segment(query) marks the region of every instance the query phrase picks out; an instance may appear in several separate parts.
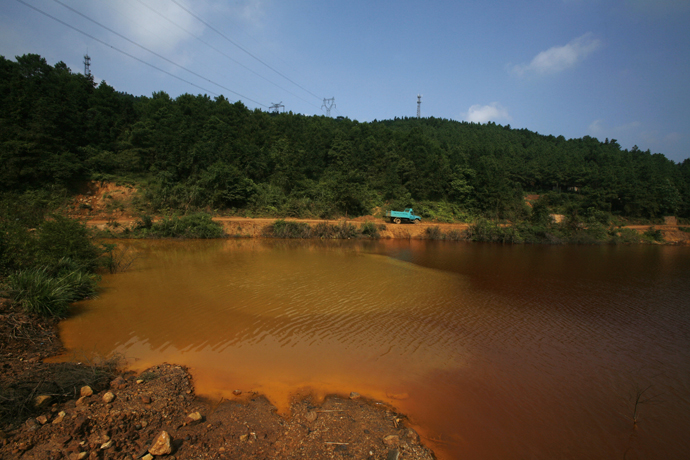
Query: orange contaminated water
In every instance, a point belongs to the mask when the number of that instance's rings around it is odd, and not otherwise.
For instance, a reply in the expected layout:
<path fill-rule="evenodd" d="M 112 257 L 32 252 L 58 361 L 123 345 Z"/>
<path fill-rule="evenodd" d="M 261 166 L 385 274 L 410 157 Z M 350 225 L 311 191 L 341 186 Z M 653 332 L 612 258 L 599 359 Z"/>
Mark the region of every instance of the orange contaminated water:
<path fill-rule="evenodd" d="M 199 395 L 232 398 L 233 389 L 262 392 L 285 414 L 294 394 L 358 393 L 391 404 L 406 414 L 441 459 L 595 458 L 687 458 L 690 452 L 690 248 L 675 247 L 607 247 L 508 246 L 415 241 L 307 242 L 259 240 L 117 242 L 139 256 L 128 272 L 104 276 L 99 298 L 76 304 L 73 316 L 61 323 L 61 336 L 71 358 L 119 352 L 136 371 L 164 361 L 189 366 Z M 638 422 L 632 422 L 636 394 L 651 384 L 638 405 Z"/>

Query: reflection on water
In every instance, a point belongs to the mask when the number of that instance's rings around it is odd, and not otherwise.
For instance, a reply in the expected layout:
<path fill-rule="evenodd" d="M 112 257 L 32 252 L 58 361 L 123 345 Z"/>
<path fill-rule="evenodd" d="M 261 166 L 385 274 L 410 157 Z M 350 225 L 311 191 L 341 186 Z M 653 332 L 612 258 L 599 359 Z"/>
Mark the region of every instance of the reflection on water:
<path fill-rule="evenodd" d="M 690 422 L 690 250 L 682 247 L 548 247 L 453 244 L 406 241 L 323 243 L 243 240 L 206 242 L 132 242 L 141 255 L 133 271 L 104 277 L 101 298 L 81 303 L 75 316 L 60 325 L 65 348 L 74 351 L 120 352 L 139 370 L 163 361 L 189 365 L 199 393 L 229 397 L 234 388 L 264 392 L 284 412 L 291 396 L 297 389 L 312 389 L 316 394 L 357 392 L 389 402 L 408 414 L 440 456 L 454 458 L 682 458 L 690 448 L 687 433 Z M 634 429 L 631 419 L 636 389 L 651 385 L 654 398 L 638 410 L 642 417 Z"/>

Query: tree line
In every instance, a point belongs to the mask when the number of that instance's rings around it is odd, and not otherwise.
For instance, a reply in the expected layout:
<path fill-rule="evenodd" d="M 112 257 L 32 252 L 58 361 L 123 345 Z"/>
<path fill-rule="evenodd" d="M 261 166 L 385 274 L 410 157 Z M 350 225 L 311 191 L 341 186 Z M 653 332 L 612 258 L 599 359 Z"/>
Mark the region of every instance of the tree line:
<path fill-rule="evenodd" d="M 300 217 L 329 217 L 367 215 L 376 209 L 414 206 L 424 217 L 451 220 L 483 216 L 496 219 L 530 218 L 524 199 L 525 194 L 542 194 L 550 210 L 602 220 L 615 216 L 648 219 L 669 215 L 690 218 L 690 159 L 678 164 L 655 152 L 623 149 L 615 139 L 602 141 L 591 137 L 567 139 L 491 123 L 479 124 L 436 118 L 398 118 L 372 122 L 250 110 L 240 102 L 233 103 L 222 97 L 184 94 L 174 99 L 164 92 L 138 97 L 119 92 L 107 84 L 71 71 L 62 61 L 52 66 L 36 54 L 27 54 L 12 61 L 0 56 L 0 193 L 7 194 L 60 189 L 69 190 L 87 180 L 127 179 L 136 182 L 142 191 L 142 206 L 153 212 L 209 210 Z"/>

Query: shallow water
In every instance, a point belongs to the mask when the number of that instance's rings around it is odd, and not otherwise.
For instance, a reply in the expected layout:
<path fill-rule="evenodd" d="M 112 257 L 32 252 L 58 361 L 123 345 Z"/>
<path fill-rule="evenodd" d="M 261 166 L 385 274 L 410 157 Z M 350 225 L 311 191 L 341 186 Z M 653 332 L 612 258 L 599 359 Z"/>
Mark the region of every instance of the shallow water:
<path fill-rule="evenodd" d="M 443 458 L 495 459 L 528 458 L 684 458 L 690 449 L 690 249 L 681 247 L 588 247 L 512 246 L 414 241 L 344 242 L 333 243 L 250 240 L 200 242 L 140 241 L 129 243 L 140 255 L 131 271 L 104 277 L 100 298 L 78 304 L 75 315 L 61 324 L 62 341 L 72 354 L 120 352 L 138 370 L 163 361 L 189 365 L 199 394 L 231 398 L 233 389 L 260 391 L 285 412 L 295 391 L 323 394 L 356 392 L 391 403 L 409 416 L 427 442 Z M 632 422 L 636 392 L 650 386 L 638 404 L 638 424 Z"/>

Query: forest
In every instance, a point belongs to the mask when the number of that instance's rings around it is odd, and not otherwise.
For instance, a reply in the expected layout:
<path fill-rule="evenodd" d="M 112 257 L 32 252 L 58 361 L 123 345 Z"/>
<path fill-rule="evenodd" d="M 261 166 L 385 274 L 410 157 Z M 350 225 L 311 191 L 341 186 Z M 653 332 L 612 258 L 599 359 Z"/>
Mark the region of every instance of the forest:
<path fill-rule="evenodd" d="M 256 216 L 328 218 L 374 214 L 376 210 L 413 206 L 423 218 L 446 222 L 484 218 L 515 221 L 531 217 L 523 196 L 538 193 L 551 211 L 605 222 L 614 217 L 653 220 L 668 215 L 690 218 L 690 159 L 678 164 L 655 152 L 623 149 L 615 139 L 601 141 L 591 137 L 567 139 L 491 123 L 479 124 L 429 117 L 360 122 L 348 119 L 250 110 L 240 102 L 231 103 L 224 97 L 184 94 L 174 99 L 162 91 L 147 97 L 122 93 L 107 84 L 74 72 L 61 62 L 51 66 L 39 55 L 27 54 L 12 61 L 0 56 L 0 193 L 5 197 L 69 194 L 87 180 L 127 181 L 138 186 L 141 212 L 169 214 L 202 211 Z"/>

